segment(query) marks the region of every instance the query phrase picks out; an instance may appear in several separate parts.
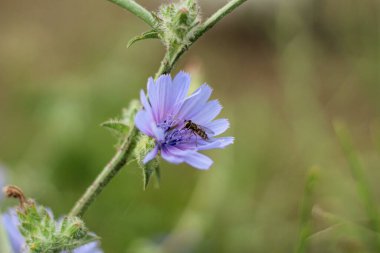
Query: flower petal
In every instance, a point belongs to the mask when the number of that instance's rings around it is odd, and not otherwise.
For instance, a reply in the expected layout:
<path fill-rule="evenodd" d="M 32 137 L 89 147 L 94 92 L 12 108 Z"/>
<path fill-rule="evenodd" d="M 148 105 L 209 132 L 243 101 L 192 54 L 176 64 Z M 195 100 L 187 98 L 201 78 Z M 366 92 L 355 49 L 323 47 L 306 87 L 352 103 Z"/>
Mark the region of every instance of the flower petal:
<path fill-rule="evenodd" d="M 214 135 L 215 136 L 220 134 L 224 132 L 228 129 L 230 125 L 228 120 L 226 119 L 218 119 L 211 122 L 207 123 L 203 125 L 204 127 L 208 128 L 213 131 Z"/>
<path fill-rule="evenodd" d="M 160 142 L 164 140 L 165 138 L 165 134 L 163 129 L 156 126 L 157 125 L 153 122 L 150 123 L 150 128 L 152 129 L 153 135 L 153 136 L 156 140 L 156 141 Z"/>
<path fill-rule="evenodd" d="M 152 126 L 152 120 L 151 116 L 147 111 L 141 110 L 136 114 L 135 119 L 135 124 L 140 131 L 149 136 L 154 137 L 154 132 L 151 126 Z"/>
<path fill-rule="evenodd" d="M 158 105 L 157 112 L 158 114 L 157 123 L 159 123 L 163 122 L 170 113 L 170 105 L 171 99 L 170 101 L 172 88 L 171 86 L 172 82 L 171 77 L 170 75 L 162 75 L 160 76 L 159 76 L 155 83 L 156 87 L 157 90 L 158 88 L 158 96 L 159 94 L 158 101 Z"/>
<path fill-rule="evenodd" d="M 158 151 L 158 147 L 157 145 L 149 152 L 148 153 L 145 157 L 143 161 L 144 165 L 145 164 L 152 160 L 157 155 Z"/>
<path fill-rule="evenodd" d="M 206 84 L 204 84 L 196 90 L 192 95 L 185 100 L 181 108 L 178 113 L 177 117 L 180 119 L 185 120 L 190 119 L 200 111 L 201 109 L 205 104 L 211 95 L 212 91 L 212 89 Z"/>
<path fill-rule="evenodd" d="M 208 143 L 204 141 L 203 143 L 198 146 L 198 150 L 205 150 L 219 148 L 219 149 L 224 148 L 229 145 L 233 144 L 234 140 L 234 137 L 223 137 L 219 138 L 213 139 L 213 141 Z"/>
<path fill-rule="evenodd" d="M 167 146 L 169 147 L 163 147 L 161 150 L 161 154 L 162 158 L 171 163 L 178 164 L 184 162 L 183 154 L 177 152 L 176 148 L 172 146 Z"/>
<path fill-rule="evenodd" d="M 15 209 L 10 209 L 8 212 L 3 214 L 1 218 L 2 218 L 2 222 L 4 226 L 6 232 L 10 241 L 11 246 L 14 252 L 22 252 L 22 249 L 25 244 L 25 240 L 21 234 L 18 229 L 19 223 L 17 215 Z"/>
<path fill-rule="evenodd" d="M 205 170 L 209 169 L 213 162 L 209 157 L 200 153 L 196 152 L 192 152 L 192 153 L 184 157 L 185 158 L 185 162 L 194 167 L 198 169 Z"/>
<path fill-rule="evenodd" d="M 175 95 L 174 103 L 172 105 L 178 110 L 175 112 L 172 114 L 176 114 L 180 108 L 185 99 L 190 87 L 190 85 L 191 79 L 189 74 L 183 71 L 180 71 L 175 77 L 173 80 L 173 86 L 172 88 Z"/>
<path fill-rule="evenodd" d="M 153 116 L 152 108 L 148 101 L 146 96 L 143 90 L 141 90 L 140 93 L 140 100 L 142 105 L 145 110 L 149 115 L 150 117 L 151 115 L 151 119 L 154 119 L 154 114 Z"/>
<path fill-rule="evenodd" d="M 208 123 L 211 121 L 221 112 L 222 108 L 218 100 L 213 100 L 208 102 L 207 101 L 206 105 L 201 108 L 200 109 L 195 115 L 190 118 L 188 118 L 200 125 L 203 125 Z"/>
<path fill-rule="evenodd" d="M 86 244 L 74 250 L 73 249 L 73 253 L 103 253 L 103 251 L 99 249 L 98 244 L 97 242 L 93 242 Z"/>
<path fill-rule="evenodd" d="M 159 111 L 159 106 L 160 98 L 158 86 L 155 83 L 152 77 L 148 79 L 147 88 L 147 92 L 151 106 L 152 110 L 153 117 L 156 123 L 158 123 Z"/>

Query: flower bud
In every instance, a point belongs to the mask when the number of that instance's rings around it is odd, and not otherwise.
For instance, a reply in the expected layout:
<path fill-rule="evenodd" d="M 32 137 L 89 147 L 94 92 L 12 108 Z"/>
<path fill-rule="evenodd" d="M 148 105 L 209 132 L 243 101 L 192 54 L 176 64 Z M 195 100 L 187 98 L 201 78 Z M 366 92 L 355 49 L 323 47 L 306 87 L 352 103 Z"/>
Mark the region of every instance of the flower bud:
<path fill-rule="evenodd" d="M 15 186 L 8 186 L 3 189 L 6 196 L 19 199 L 20 203 L 20 207 L 16 209 L 19 223 L 18 229 L 25 240 L 26 246 L 30 253 L 51 253 L 65 251 L 70 251 L 76 248 L 98 239 L 94 234 L 90 233 L 81 219 L 77 217 L 65 217 L 57 221 L 54 218 L 51 210 L 40 205 L 31 200 L 27 199 L 21 189 Z"/>
<path fill-rule="evenodd" d="M 61 233 L 63 237 L 72 238 L 77 240 L 81 239 L 87 235 L 88 231 L 83 221 L 77 217 L 73 217 L 67 216 L 63 218 L 63 219 L 61 227 Z"/>
<path fill-rule="evenodd" d="M 201 20 L 200 13 L 200 9 L 198 4 L 196 0 L 181 0 L 180 2 L 174 3 L 165 4 L 161 6 L 157 15 L 158 16 L 159 30 L 160 37 L 162 38 L 165 45 L 169 48 L 178 45 L 187 45 L 190 41 L 193 35 L 194 30 Z"/>
<path fill-rule="evenodd" d="M 148 185 L 153 174 L 155 174 L 158 183 L 160 177 L 159 164 L 157 158 L 153 159 L 152 160 L 148 162 L 144 162 L 144 159 L 147 155 L 149 153 L 155 148 L 155 140 L 145 135 L 140 134 L 137 144 L 134 151 L 134 155 L 138 164 L 139 165 L 143 172 L 143 184 L 144 190 L 146 189 Z"/>

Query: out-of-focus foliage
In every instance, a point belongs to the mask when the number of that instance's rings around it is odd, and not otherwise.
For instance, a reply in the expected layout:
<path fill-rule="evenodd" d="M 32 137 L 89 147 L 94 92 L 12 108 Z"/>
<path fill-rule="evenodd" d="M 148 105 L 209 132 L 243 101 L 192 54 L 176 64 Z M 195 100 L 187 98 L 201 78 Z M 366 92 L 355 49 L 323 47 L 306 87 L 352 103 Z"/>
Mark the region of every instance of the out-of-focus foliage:
<path fill-rule="evenodd" d="M 225 108 L 222 114 L 231 120 L 229 135 L 236 136 L 236 143 L 225 150 L 210 153 L 216 162 L 210 171 L 201 172 L 184 165 L 161 164 L 161 185 L 158 190 L 151 186 L 143 192 L 141 171 L 135 163 L 130 163 L 100 196 L 85 217 L 88 227 L 103 238 L 104 252 L 290 252 L 294 250 L 299 237 L 300 211 L 308 169 L 315 165 L 320 168 L 319 179 L 313 187 L 313 202 L 308 252 L 377 252 L 372 240 L 376 235 L 371 228 L 364 202 L 356 190 L 357 184 L 330 122 L 338 119 L 347 125 L 376 203 L 380 202 L 380 120 L 380 79 L 379 2 L 375 0 L 319 0 L 261 1 L 248 2 L 199 40 L 184 57 L 177 68 L 197 69 L 201 66 L 202 76 L 195 78 L 214 86 L 214 98 L 220 99 Z M 156 40 L 145 40 L 126 50 L 126 43 L 135 35 L 147 30 L 144 24 L 124 10 L 105 1 L 20 1 L 2 0 L 0 6 L 0 162 L 7 167 L 8 183 L 17 184 L 41 203 L 51 207 L 59 215 L 68 212 L 76 200 L 111 157 L 116 140 L 99 124 L 116 116 L 145 85 L 148 77 L 154 74 L 164 53 L 163 46 Z M 206 17 L 226 1 L 201 1 L 202 13 Z M 161 1 L 138 1 L 153 11 Z M 3 207 L 14 204 L 8 200 Z"/>

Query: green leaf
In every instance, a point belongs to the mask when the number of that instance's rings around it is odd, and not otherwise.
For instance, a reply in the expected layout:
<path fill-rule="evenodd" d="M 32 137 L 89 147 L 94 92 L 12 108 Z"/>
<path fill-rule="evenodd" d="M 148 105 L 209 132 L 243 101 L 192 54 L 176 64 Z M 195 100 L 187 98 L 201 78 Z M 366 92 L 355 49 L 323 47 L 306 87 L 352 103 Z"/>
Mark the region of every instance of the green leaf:
<path fill-rule="evenodd" d="M 145 165 L 143 161 L 147 154 L 155 147 L 155 143 L 154 139 L 153 139 L 148 136 L 141 133 L 140 133 L 138 137 L 138 140 L 136 146 L 134 150 L 134 157 L 136 160 L 143 173 L 143 186 L 144 190 L 146 189 L 153 175 L 156 175 L 157 179 L 158 182 L 160 177 L 159 163 L 157 158 L 155 158 L 146 164 Z"/>
<path fill-rule="evenodd" d="M 118 137 L 122 136 L 128 133 L 129 129 L 129 126 L 122 121 L 120 120 L 110 120 L 101 124 L 101 126 L 106 128 L 109 130 Z"/>
<path fill-rule="evenodd" d="M 157 188 L 160 186 L 161 176 L 160 166 L 158 166 L 155 168 L 156 184 Z"/>
<path fill-rule="evenodd" d="M 134 129 L 134 120 L 136 113 L 140 110 L 141 106 L 140 102 L 138 100 L 134 99 L 129 104 L 127 108 L 123 108 L 121 118 L 111 119 L 101 124 L 101 126 L 106 128 L 116 137 L 118 142 L 117 142 L 116 146 L 119 146 L 127 135 L 128 135 L 131 129 Z"/>
<path fill-rule="evenodd" d="M 149 39 L 158 39 L 159 37 L 158 31 L 152 30 L 151 31 L 145 32 L 140 35 L 136 36 L 129 41 L 127 45 L 127 49 L 135 43 L 142 40 Z"/>
<path fill-rule="evenodd" d="M 151 179 L 154 174 L 158 175 L 157 177 L 158 179 L 159 177 L 159 163 L 157 159 L 153 159 L 153 160 L 149 162 L 146 164 L 140 164 L 141 167 L 142 165 L 143 172 L 143 176 L 144 190 L 146 190 L 149 183 Z M 158 171 L 158 174 L 157 173 Z"/>

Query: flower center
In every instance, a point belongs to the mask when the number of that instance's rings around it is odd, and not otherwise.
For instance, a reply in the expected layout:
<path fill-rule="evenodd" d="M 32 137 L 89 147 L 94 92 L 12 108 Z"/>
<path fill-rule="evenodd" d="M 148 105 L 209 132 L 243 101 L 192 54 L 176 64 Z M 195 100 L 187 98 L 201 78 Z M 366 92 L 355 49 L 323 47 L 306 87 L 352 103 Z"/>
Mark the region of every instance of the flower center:
<path fill-rule="evenodd" d="M 164 134 L 164 139 L 161 143 L 161 145 L 165 145 L 174 146 L 181 144 L 191 144 L 195 143 L 195 133 L 191 130 L 187 128 L 185 128 L 185 121 L 180 120 L 176 118 L 172 115 L 170 115 L 162 122 L 156 126 L 163 130 Z"/>
<path fill-rule="evenodd" d="M 190 130 L 185 128 L 176 128 L 165 133 L 165 139 L 163 144 L 166 145 L 175 146 L 181 144 L 189 144 L 194 142 L 193 137 L 194 137 L 194 133 Z"/>
<path fill-rule="evenodd" d="M 164 132 L 166 132 L 170 130 L 172 128 L 176 126 L 177 122 L 177 120 L 171 115 L 169 115 L 165 120 L 157 125 L 157 127 L 161 128 Z"/>

